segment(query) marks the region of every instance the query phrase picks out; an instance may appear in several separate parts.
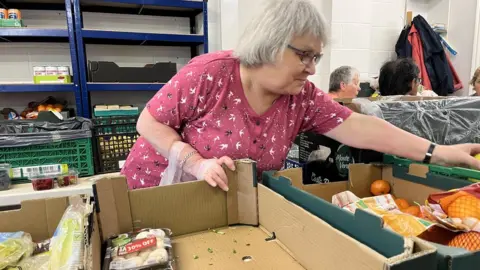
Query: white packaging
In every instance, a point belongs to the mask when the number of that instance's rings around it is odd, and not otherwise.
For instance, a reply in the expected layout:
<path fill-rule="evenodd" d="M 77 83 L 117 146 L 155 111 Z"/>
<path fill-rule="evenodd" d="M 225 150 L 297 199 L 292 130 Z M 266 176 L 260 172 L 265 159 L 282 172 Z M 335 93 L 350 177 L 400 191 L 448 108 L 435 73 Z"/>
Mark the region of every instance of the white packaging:
<path fill-rule="evenodd" d="M 55 66 L 46 66 L 46 75 L 58 75 L 58 68 Z"/>
<path fill-rule="evenodd" d="M 60 66 L 56 69 L 58 69 L 58 73 L 56 74 L 61 75 L 70 75 L 70 71 L 69 66 Z"/>
<path fill-rule="evenodd" d="M 34 75 L 35 76 L 42 76 L 46 75 L 46 67 L 44 66 L 35 66 L 33 67 Z"/>

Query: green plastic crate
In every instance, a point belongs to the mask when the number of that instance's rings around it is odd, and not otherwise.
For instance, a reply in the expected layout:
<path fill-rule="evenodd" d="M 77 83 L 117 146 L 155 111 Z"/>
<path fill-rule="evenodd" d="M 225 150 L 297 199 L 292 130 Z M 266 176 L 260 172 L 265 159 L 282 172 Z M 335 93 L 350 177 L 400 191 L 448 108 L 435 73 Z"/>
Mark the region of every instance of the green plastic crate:
<path fill-rule="evenodd" d="M 69 140 L 44 144 L 20 147 L 0 148 L 0 163 L 8 163 L 14 167 L 36 166 L 54 164 L 68 164 L 69 168 L 76 168 L 79 172 L 80 176 L 89 176 L 94 174 L 93 156 L 91 139 L 81 139 Z"/>
<path fill-rule="evenodd" d="M 436 174 L 441 175 L 463 179 L 473 182 L 480 182 L 480 171 L 472 169 L 457 167 L 448 167 L 436 165 L 428 164 L 429 171 Z M 384 155 L 384 164 L 393 164 L 398 165 L 402 167 L 407 167 L 411 164 L 415 163 L 416 164 L 423 164 L 420 162 L 416 162 L 408 159 L 402 158 L 397 157 L 392 155 Z"/>

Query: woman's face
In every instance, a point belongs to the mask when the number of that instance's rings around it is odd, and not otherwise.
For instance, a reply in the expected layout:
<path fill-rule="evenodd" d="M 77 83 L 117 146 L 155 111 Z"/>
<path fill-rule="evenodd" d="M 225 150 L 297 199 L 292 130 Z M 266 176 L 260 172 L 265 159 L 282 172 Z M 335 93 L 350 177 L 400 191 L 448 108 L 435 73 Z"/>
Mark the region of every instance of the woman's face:
<path fill-rule="evenodd" d="M 317 64 L 321 57 L 322 51 L 322 42 L 319 40 L 311 36 L 295 37 L 283 53 L 283 55 L 279 55 L 275 64 L 267 67 L 267 70 L 262 79 L 263 86 L 275 94 L 286 95 L 296 95 L 301 92 L 306 82 L 308 76 L 315 74 Z"/>
<path fill-rule="evenodd" d="M 475 82 L 474 85 L 474 89 L 477 95 L 480 95 L 480 76 L 478 77 L 477 77 Z"/>
<path fill-rule="evenodd" d="M 412 81 L 412 89 L 408 94 L 408 95 L 415 96 L 417 95 L 419 86 L 421 85 L 421 78 L 417 78 Z"/>

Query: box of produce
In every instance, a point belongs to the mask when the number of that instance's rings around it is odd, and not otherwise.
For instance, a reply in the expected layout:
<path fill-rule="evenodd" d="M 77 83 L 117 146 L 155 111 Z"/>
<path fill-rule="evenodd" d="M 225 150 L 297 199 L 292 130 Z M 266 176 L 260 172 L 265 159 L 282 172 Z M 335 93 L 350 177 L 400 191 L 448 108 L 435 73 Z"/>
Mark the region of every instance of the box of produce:
<path fill-rule="evenodd" d="M 172 255 L 162 249 L 160 258 L 173 258 L 173 268 L 178 269 L 353 269 L 359 270 L 376 269 L 436 269 L 436 248 L 417 238 L 409 239 L 398 237 L 388 253 L 372 249 L 354 239 L 300 207 L 261 183 L 256 183 L 256 171 L 254 162 L 247 160 L 236 161 L 236 171 L 226 170 L 230 191 L 225 192 L 217 188 L 213 188 L 203 181 L 188 182 L 174 185 L 135 190 L 129 190 L 124 177 L 99 179 L 94 186 L 97 210 L 102 230 L 103 240 L 123 235 L 128 242 L 135 238 L 131 232 L 138 228 L 171 228 Z M 371 229 L 381 237 L 387 233 L 379 225 Z M 135 268 L 146 255 L 135 252 Z M 305 200 L 310 200 L 311 196 L 304 192 L 296 195 Z M 148 237 L 148 232 L 140 238 Z"/>
<path fill-rule="evenodd" d="M 0 211 L 0 269 L 19 270 L 78 269 L 95 270 L 100 270 L 100 258 L 101 251 L 99 229 L 93 207 L 88 198 L 83 198 L 79 196 L 23 201 L 20 210 Z"/>
<path fill-rule="evenodd" d="M 480 187 L 471 186 L 472 182 L 465 180 L 449 181 L 430 171 L 428 166 L 417 164 L 411 164 L 407 167 L 396 165 L 380 165 L 352 164 L 350 168 L 349 181 L 325 184 L 303 185 L 301 168 L 265 173 L 263 180 L 266 185 L 340 230 L 370 247 L 385 254 L 390 254 L 403 245 L 401 239 L 411 239 L 420 238 L 437 247 L 437 269 L 451 269 L 455 270 L 472 269 L 471 266 L 480 264 L 480 235 L 476 226 L 480 217 L 476 213 L 480 206 Z M 374 229 L 379 227 L 384 227 L 380 233 Z M 308 193 L 308 200 L 303 194 Z"/>

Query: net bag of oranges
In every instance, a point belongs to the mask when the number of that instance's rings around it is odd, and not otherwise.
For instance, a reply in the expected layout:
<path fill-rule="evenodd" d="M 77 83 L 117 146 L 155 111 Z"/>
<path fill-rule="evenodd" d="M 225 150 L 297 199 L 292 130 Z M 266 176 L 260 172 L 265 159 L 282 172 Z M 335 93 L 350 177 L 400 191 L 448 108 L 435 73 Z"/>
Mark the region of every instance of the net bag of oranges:
<path fill-rule="evenodd" d="M 457 233 L 448 241 L 448 246 L 459 247 L 473 251 L 480 250 L 480 183 L 476 183 L 463 188 L 430 195 L 427 201 L 426 213 L 438 222 L 450 230 Z"/>

